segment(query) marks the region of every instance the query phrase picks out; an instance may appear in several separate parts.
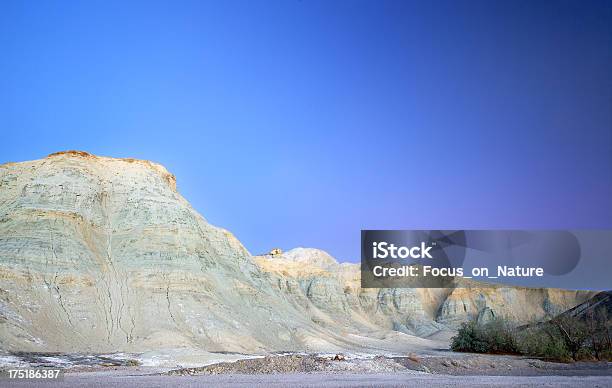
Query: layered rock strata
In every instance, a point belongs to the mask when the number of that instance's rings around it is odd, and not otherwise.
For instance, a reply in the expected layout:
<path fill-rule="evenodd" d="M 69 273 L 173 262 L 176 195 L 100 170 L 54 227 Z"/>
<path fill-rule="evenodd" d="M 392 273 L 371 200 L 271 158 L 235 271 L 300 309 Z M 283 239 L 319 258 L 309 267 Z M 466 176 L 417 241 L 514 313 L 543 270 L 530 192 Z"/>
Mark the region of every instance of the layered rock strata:
<path fill-rule="evenodd" d="M 459 322 L 473 318 L 487 319 L 491 314 L 508 315 L 520 321 L 539 318 L 571 307 L 589 298 L 588 293 L 553 290 L 531 290 L 514 288 L 422 289 L 360 289 L 358 267 L 353 264 L 340 264 L 322 250 L 300 249 L 254 258 L 230 232 L 209 224 L 177 191 L 175 177 L 159 164 L 141 160 L 100 157 L 83 152 L 71 151 L 53 154 L 42 160 L 0 165 L 0 349 L 15 351 L 103 352 L 134 351 L 182 347 L 231 352 L 258 353 L 277 351 L 334 351 L 338 350 L 393 351 L 433 347 L 435 336 L 453 329 Z"/>

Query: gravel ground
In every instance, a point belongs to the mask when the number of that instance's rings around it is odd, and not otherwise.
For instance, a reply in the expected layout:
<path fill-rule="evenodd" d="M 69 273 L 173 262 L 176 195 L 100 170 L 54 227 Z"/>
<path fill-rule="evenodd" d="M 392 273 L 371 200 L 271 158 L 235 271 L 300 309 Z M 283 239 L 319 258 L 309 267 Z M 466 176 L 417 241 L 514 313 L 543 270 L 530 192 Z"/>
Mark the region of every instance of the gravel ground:
<path fill-rule="evenodd" d="M 394 361 L 409 369 L 423 371 L 434 374 L 508 376 L 589 376 L 598 375 L 612 377 L 612 362 L 583 362 L 567 363 L 549 362 L 517 356 L 462 354 L 461 355 L 434 357 L 394 357 Z"/>
<path fill-rule="evenodd" d="M 347 359 L 342 355 L 328 357 L 315 355 L 267 356 L 263 358 L 239 360 L 235 362 L 225 362 L 197 368 L 186 368 L 170 371 L 167 375 L 229 374 L 268 374 L 291 373 L 334 372 L 363 373 L 388 373 L 406 371 L 406 367 L 392 359 L 380 356 L 367 359 Z"/>
<path fill-rule="evenodd" d="M 26 381 L 12 382 L 0 379 L 0 386 L 33 387 L 41 386 L 76 387 L 164 387 L 168 386 L 185 387 L 209 386 L 216 387 L 306 387 L 314 386 L 331 387 L 388 387 L 424 386 L 443 387 L 449 386 L 540 387 L 612 387 L 612 363 L 602 362 L 592 362 L 565 364 L 547 362 L 513 356 L 499 356 L 468 354 L 449 354 L 445 352 L 438 356 L 419 356 L 415 354 L 403 357 L 325 355 L 307 354 L 273 355 L 230 362 L 222 362 L 200 367 L 173 369 L 132 365 L 126 361 L 131 359 L 126 355 L 117 356 L 75 357 L 69 358 L 74 364 L 66 368 L 66 374 L 62 381 Z M 31 361 L 30 366 L 48 366 L 59 358 L 46 355 L 29 355 Z M 67 361 L 61 358 L 61 365 L 66 367 Z"/>
<path fill-rule="evenodd" d="M 258 374 L 312 373 L 323 372 L 348 373 L 392 373 L 397 372 L 417 374 L 421 373 L 463 376 L 551 376 L 607 376 L 612 379 L 612 363 L 600 362 L 557 363 L 514 356 L 463 354 L 453 357 L 447 356 L 421 357 L 414 355 L 407 357 L 390 357 L 376 356 L 372 358 L 347 358 L 343 355 L 331 356 L 309 355 L 268 356 L 256 359 L 245 359 L 234 362 L 224 362 L 196 368 L 186 368 L 168 371 L 168 375 Z"/>
<path fill-rule="evenodd" d="M 401 373 L 363 374 L 343 374 L 331 373 L 244 375 L 237 374 L 186 376 L 168 376 L 164 375 L 144 376 L 122 376 L 112 375 L 102 376 L 98 374 L 67 375 L 62 382 L 51 383 L 21 382 L 10 384 L 0 381 L 0 386 L 31 387 L 65 387 L 69 388 L 86 387 L 132 387 L 141 388 L 184 387 L 345 387 L 452 387 L 460 386 L 473 387 L 600 387 L 612 387 L 612 379 L 608 376 L 570 377 L 566 376 L 457 376 Z"/>

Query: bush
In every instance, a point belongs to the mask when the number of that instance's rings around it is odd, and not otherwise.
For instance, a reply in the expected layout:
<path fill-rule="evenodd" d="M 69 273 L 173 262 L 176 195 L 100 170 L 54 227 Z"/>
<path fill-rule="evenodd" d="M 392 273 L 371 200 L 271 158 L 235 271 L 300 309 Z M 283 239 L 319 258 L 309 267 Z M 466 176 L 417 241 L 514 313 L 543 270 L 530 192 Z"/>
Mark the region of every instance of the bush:
<path fill-rule="evenodd" d="M 496 319 L 490 322 L 489 322 L 484 325 L 485 341 L 488 344 L 490 353 L 509 353 L 514 354 L 519 352 L 513 328 L 507 323 L 500 319 Z"/>
<path fill-rule="evenodd" d="M 536 357 L 554 361 L 603 360 L 610 360 L 612 356 L 612 341 L 610 337 L 610 322 L 607 317 L 607 312 L 599 312 L 583 318 L 566 315 L 557 317 L 547 322 L 530 325 L 522 328 L 513 328 L 506 322 L 498 318 L 486 323 L 469 322 L 462 324 L 456 336 L 452 338 L 451 349 L 455 351 L 465 352 L 511 354 L 519 354 L 530 357 Z"/>
<path fill-rule="evenodd" d="M 483 353 L 508 353 L 513 354 L 520 353 L 512 330 L 507 323 L 499 319 L 494 320 L 483 324 L 475 322 L 470 322 L 462 324 L 456 336 L 452 338 L 451 349 L 455 351 Z"/>
<path fill-rule="evenodd" d="M 520 353 L 524 355 L 557 361 L 571 361 L 571 355 L 564 342 L 561 338 L 554 338 L 544 333 L 541 328 L 536 328 L 532 329 L 528 329 L 516 333 L 516 340 Z"/>
<path fill-rule="evenodd" d="M 482 329 L 476 322 L 472 321 L 473 322 L 467 322 L 462 324 L 456 336 L 452 338 L 451 348 L 453 351 L 468 352 L 473 352 L 484 353 L 488 351 L 488 347 L 485 341 L 483 340 Z"/>

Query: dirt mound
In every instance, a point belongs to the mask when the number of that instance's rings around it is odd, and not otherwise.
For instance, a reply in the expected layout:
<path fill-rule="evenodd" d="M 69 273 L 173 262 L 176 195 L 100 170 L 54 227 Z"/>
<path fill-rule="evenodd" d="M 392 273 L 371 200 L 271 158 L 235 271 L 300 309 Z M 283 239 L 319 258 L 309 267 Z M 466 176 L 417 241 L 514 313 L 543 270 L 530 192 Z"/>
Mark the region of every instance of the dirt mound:
<path fill-rule="evenodd" d="M 369 359 L 348 359 L 341 357 L 325 357 L 313 355 L 289 355 L 287 356 L 268 356 L 261 358 L 240 360 L 235 362 L 225 362 L 197 368 L 188 368 L 170 371 L 167 375 L 229 374 L 272 374 L 295 373 L 334 372 L 357 373 L 377 373 L 410 371 L 403 366 L 391 359 L 380 356 Z"/>

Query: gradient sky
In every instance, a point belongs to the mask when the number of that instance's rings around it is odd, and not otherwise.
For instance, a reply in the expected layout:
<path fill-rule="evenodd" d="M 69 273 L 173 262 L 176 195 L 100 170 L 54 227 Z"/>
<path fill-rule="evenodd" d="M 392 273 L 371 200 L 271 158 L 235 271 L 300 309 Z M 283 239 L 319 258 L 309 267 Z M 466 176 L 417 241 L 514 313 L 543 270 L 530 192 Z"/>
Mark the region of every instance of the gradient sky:
<path fill-rule="evenodd" d="M 101 155 L 149 159 L 162 163 L 177 176 L 179 190 L 210 222 L 233 231 L 252 253 L 303 246 L 323 248 L 342 260 L 358 261 L 360 229 L 569 228 L 612 228 L 612 1 L 253 1 L 246 1 L 93 2 L 4 1 L 0 2 L 0 163 L 36 159 L 58 150 L 77 149 Z"/>

